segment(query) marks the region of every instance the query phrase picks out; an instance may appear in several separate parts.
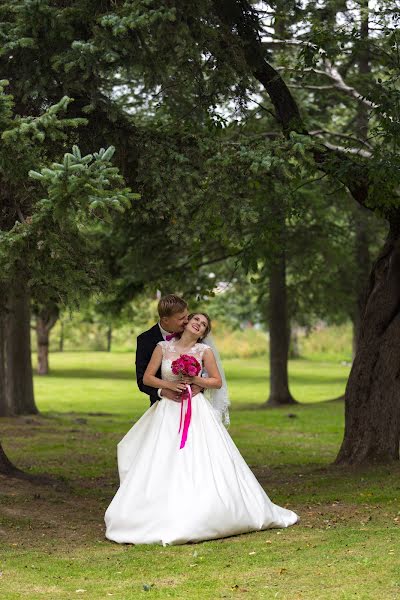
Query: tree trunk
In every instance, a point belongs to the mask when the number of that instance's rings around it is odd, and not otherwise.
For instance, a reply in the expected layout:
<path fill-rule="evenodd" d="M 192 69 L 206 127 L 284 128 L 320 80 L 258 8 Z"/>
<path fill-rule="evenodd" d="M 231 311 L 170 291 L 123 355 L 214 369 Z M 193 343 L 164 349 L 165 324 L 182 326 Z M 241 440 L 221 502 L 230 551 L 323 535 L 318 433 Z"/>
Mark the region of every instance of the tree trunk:
<path fill-rule="evenodd" d="M 2 359 L 2 366 L 0 370 L 0 388 L 2 388 L 0 414 L 9 416 L 25 414 L 34 414 L 38 412 L 34 399 L 31 355 L 30 332 L 30 299 L 27 286 L 22 276 L 5 287 L 5 298 L 2 304 L 0 334 L 2 340 L 0 344 Z"/>
<path fill-rule="evenodd" d="M 368 231 L 369 227 L 369 211 L 360 205 L 356 205 L 353 212 L 356 238 L 355 241 L 355 260 L 356 264 L 355 283 L 355 289 L 356 301 L 354 309 L 353 322 L 353 360 L 356 355 L 361 322 L 361 315 L 366 299 L 365 295 L 369 276 L 371 262 Z M 369 36 L 369 0 L 360 0 L 360 36 L 361 46 L 358 52 L 358 70 L 361 77 L 368 77 L 371 71 L 368 40 Z M 365 104 L 358 102 L 355 124 L 355 135 L 362 141 L 367 142 L 369 131 L 369 111 Z"/>
<path fill-rule="evenodd" d="M 369 251 L 368 221 L 369 215 L 368 211 L 359 205 L 354 205 L 354 212 L 355 242 L 355 259 L 356 267 L 354 275 L 355 287 L 355 300 L 354 311 L 352 316 L 353 328 L 353 361 L 356 356 L 361 323 L 361 316 L 366 300 L 366 293 L 371 264 L 370 249 Z"/>
<path fill-rule="evenodd" d="M 59 310 L 56 304 L 51 303 L 47 306 L 42 308 L 38 312 L 36 319 L 37 349 L 37 354 L 38 366 L 37 371 L 39 375 L 47 375 L 49 371 L 49 342 L 50 332 L 58 320 Z"/>
<path fill-rule="evenodd" d="M 7 308 L 6 303 L 6 289 L 4 285 L 0 284 L 0 417 L 9 416 L 9 404 L 7 401 L 6 389 L 5 362 L 6 355 L 5 351 L 6 347 L 5 341 L 6 321 L 6 312 Z M 5 453 L 0 440 L 0 474 L 7 476 L 13 476 L 23 473 L 19 469 L 12 464 Z"/>
<path fill-rule="evenodd" d="M 355 314 L 352 319 L 352 360 L 354 361 L 355 357 L 357 353 L 359 334 L 360 327 L 361 317 L 359 314 Z M 356 311 L 356 306 L 355 309 Z"/>
<path fill-rule="evenodd" d="M 6 311 L 5 294 L 5 290 L 4 286 L 0 283 L 0 417 L 6 416 L 8 414 L 6 397 L 5 380 L 5 323 Z"/>
<path fill-rule="evenodd" d="M 286 267 L 285 251 L 283 249 L 271 266 L 269 282 L 269 322 L 270 344 L 270 397 L 264 406 L 276 406 L 296 403 L 289 390 L 288 373 L 288 360 L 290 333 L 287 310 Z"/>
<path fill-rule="evenodd" d="M 37 346 L 37 362 L 38 360 L 37 373 L 40 375 L 47 375 L 49 371 L 49 362 L 48 358 L 49 350 L 49 330 L 46 326 L 45 321 L 41 317 L 37 317 L 36 322 Z"/>
<path fill-rule="evenodd" d="M 59 351 L 62 352 L 64 351 L 64 324 L 63 320 L 60 320 L 60 328 L 59 347 Z"/>
<path fill-rule="evenodd" d="M 0 474 L 10 477 L 16 475 L 24 473 L 13 465 L 6 455 L 0 441 Z"/>
<path fill-rule="evenodd" d="M 300 353 L 298 327 L 295 325 L 293 325 L 290 330 L 289 358 L 292 359 L 299 359 L 301 355 Z"/>
<path fill-rule="evenodd" d="M 372 269 L 366 303 L 361 323 L 358 348 L 345 392 L 345 432 L 343 442 L 336 460 L 336 464 L 354 464 L 380 462 L 388 462 L 399 459 L 400 419 L 400 252 L 400 227 L 392 228 L 385 245 Z"/>
<path fill-rule="evenodd" d="M 109 325 L 107 331 L 107 352 L 111 352 L 112 342 L 112 327 L 113 326 Z"/>

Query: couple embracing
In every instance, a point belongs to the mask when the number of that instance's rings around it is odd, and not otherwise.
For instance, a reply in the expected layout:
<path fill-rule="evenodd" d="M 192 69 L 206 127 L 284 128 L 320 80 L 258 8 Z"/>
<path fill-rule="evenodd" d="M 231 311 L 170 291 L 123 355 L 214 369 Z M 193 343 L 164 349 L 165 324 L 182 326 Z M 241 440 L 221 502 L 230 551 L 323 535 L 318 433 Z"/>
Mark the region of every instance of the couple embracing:
<path fill-rule="evenodd" d="M 138 337 L 136 363 L 138 388 L 150 396 L 151 406 L 118 444 L 118 465 L 120 486 L 105 514 L 106 538 L 119 543 L 172 545 L 213 539 L 270 528 L 288 527 L 298 521 L 298 516 L 293 512 L 272 503 L 240 454 L 224 425 L 228 420 L 228 398 L 223 370 L 215 350 L 208 344 L 211 325 L 208 315 L 200 312 L 188 314 L 187 305 L 180 297 L 169 295 L 161 299 L 158 306 L 160 322 Z"/>

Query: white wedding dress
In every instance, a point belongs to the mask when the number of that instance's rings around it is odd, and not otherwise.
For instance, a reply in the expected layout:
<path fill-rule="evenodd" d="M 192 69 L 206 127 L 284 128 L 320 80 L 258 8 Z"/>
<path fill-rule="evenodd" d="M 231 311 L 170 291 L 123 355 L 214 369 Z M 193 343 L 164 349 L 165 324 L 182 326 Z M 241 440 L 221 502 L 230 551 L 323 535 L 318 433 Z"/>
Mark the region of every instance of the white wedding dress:
<path fill-rule="evenodd" d="M 180 450 L 181 433 L 178 434 L 181 404 L 167 399 L 158 402 L 149 408 L 118 444 L 118 463 L 120 486 L 105 514 L 106 537 L 110 540 L 120 543 L 173 545 L 225 537 L 270 528 L 283 528 L 295 524 L 299 519 L 296 513 L 272 503 L 243 459 L 222 422 L 220 415 L 211 405 L 203 394 L 199 393 L 192 399 L 192 415 L 186 445 Z M 178 356 L 172 342 L 159 342 L 163 350 L 162 379 L 174 381 L 177 377 L 171 372 L 171 361 Z M 190 352 L 201 363 L 203 352 L 208 346 L 197 342 Z"/>

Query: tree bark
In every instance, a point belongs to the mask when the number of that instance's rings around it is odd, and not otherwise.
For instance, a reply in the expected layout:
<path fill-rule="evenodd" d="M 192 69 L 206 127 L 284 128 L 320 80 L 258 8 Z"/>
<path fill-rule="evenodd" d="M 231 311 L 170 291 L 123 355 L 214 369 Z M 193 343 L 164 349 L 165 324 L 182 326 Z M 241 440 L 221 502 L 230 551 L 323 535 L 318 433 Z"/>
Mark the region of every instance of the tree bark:
<path fill-rule="evenodd" d="M 52 304 L 47 307 L 42 308 L 39 312 L 36 318 L 37 350 L 37 356 L 38 364 L 37 371 L 39 375 L 47 375 L 49 371 L 49 342 L 50 332 L 58 320 L 59 312 L 57 305 Z"/>
<path fill-rule="evenodd" d="M 346 388 L 345 397 L 345 435 L 335 463 L 339 464 L 355 464 L 379 462 L 388 462 L 399 459 L 400 419 L 400 346 L 398 342 L 400 338 L 400 227 L 392 227 L 385 245 L 372 270 L 360 331 L 358 349 Z"/>
<path fill-rule="evenodd" d="M 355 248 L 356 275 L 355 280 L 355 292 L 356 300 L 354 309 L 353 324 L 353 360 L 357 352 L 357 349 L 361 323 L 361 315 L 366 299 L 365 295 L 370 271 L 371 260 L 369 248 L 368 223 L 369 212 L 361 206 L 356 205 L 354 209 L 354 218 L 356 239 Z M 361 77 L 369 77 L 371 70 L 369 49 L 368 45 L 369 31 L 369 0 L 360 0 L 360 47 L 358 51 L 358 70 Z M 355 134 L 360 140 L 367 141 L 369 132 L 369 111 L 367 107 L 364 103 L 358 103 L 355 124 Z"/>
<path fill-rule="evenodd" d="M 2 446 L 0 441 L 0 474 L 4 475 L 8 477 L 16 476 L 24 474 L 23 472 L 13 465 L 13 464 L 8 458 Z"/>
<path fill-rule="evenodd" d="M 38 414 L 34 399 L 31 354 L 30 333 L 30 299 L 27 285 L 23 277 L 21 277 L 3 287 L 5 292 L 1 308 L 0 344 L 2 361 L 2 365 L 0 369 L 0 388 L 2 388 L 0 414 L 10 416 L 25 414 Z"/>
<path fill-rule="evenodd" d="M 112 342 L 112 327 L 110 324 L 107 329 L 107 352 L 111 352 Z"/>
<path fill-rule="evenodd" d="M 356 268 L 354 273 L 355 297 L 354 309 L 352 314 L 353 332 L 353 361 L 357 352 L 361 323 L 361 317 L 366 300 L 366 293 L 369 275 L 371 268 L 371 259 L 369 247 L 368 224 L 368 219 L 369 215 L 368 211 L 359 205 L 354 205 L 354 212 L 355 242 L 355 264 Z"/>
<path fill-rule="evenodd" d="M 296 403 L 289 390 L 288 371 L 288 360 L 290 333 L 288 318 L 287 303 L 286 274 L 286 262 L 284 249 L 276 258 L 276 261 L 271 265 L 269 283 L 269 322 L 270 344 L 270 394 L 265 406 L 276 406 Z"/>
<path fill-rule="evenodd" d="M 290 328 L 289 351 L 289 358 L 292 359 L 299 359 L 301 356 L 299 344 L 299 339 L 298 328 L 295 324 Z"/>
<path fill-rule="evenodd" d="M 38 375 L 47 375 L 49 372 L 49 334 L 50 330 L 46 327 L 46 323 L 41 317 L 37 317 L 36 322 L 37 346 L 37 371 Z"/>
<path fill-rule="evenodd" d="M 60 328 L 59 347 L 59 352 L 63 352 L 64 350 L 64 324 L 63 320 L 60 320 Z"/>
<path fill-rule="evenodd" d="M 8 414 L 6 397 L 5 378 L 5 315 L 6 317 L 5 287 L 0 283 L 0 417 L 6 416 Z"/>

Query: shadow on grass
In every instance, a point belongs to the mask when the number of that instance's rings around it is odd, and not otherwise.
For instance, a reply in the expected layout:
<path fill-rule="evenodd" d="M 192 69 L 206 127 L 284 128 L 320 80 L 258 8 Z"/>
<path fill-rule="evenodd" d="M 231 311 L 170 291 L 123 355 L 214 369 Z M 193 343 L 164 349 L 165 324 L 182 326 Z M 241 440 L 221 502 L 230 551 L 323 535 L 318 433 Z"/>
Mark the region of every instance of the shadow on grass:
<path fill-rule="evenodd" d="M 106 370 L 100 370 L 95 367 L 72 368 L 72 369 L 65 368 L 61 369 L 57 368 L 52 369 L 46 378 L 53 379 L 63 378 L 70 379 L 105 379 L 128 380 L 134 381 L 136 376 L 133 364 L 131 370 L 116 370 L 112 369 Z M 289 379 L 292 386 L 297 384 L 313 386 L 337 384 L 344 384 L 347 380 L 347 373 L 342 376 L 331 376 L 324 374 L 320 374 L 313 372 L 301 374 L 297 373 L 291 374 Z M 227 372 L 228 383 L 240 381 L 241 385 L 251 385 L 264 384 L 269 378 L 269 374 L 252 374 L 251 372 L 246 376 L 240 368 L 237 371 L 228 369 Z"/>
<path fill-rule="evenodd" d="M 314 373 L 304 374 L 290 374 L 289 381 L 291 385 L 296 384 L 315 386 L 335 384 L 342 384 L 344 385 L 348 378 L 347 374 L 343 374 L 343 376 L 339 376 L 319 375 Z M 264 383 L 269 380 L 269 374 L 261 375 L 255 375 L 249 374 L 248 376 L 244 376 L 241 372 L 236 373 L 231 371 L 227 371 L 227 377 L 228 383 L 239 381 L 243 385 L 252 385 Z"/>
<path fill-rule="evenodd" d="M 291 385 L 296 384 L 305 384 L 311 386 L 318 386 L 322 384 L 345 384 L 348 378 L 347 374 L 343 374 L 343 376 L 335 376 L 319 375 L 315 373 L 311 373 L 309 374 L 290 374 L 289 381 Z"/>
<path fill-rule="evenodd" d="M 331 399 L 325 399 L 312 402 L 302 402 L 298 401 L 297 404 L 290 404 L 278 406 L 272 406 L 266 405 L 266 402 L 262 403 L 240 403 L 234 402 L 232 411 L 269 411 L 274 410 L 287 411 L 290 416 L 299 408 L 304 409 L 302 408 L 320 407 L 322 408 L 326 405 L 336 403 L 341 404 L 344 400 L 344 396 Z"/>
<path fill-rule="evenodd" d="M 112 370 L 102 371 L 95 368 L 67 369 L 52 369 L 48 376 L 45 376 L 51 379 L 65 378 L 70 379 L 107 379 L 130 380 L 135 381 L 135 372 L 133 366 L 131 373 L 127 370 Z"/>

